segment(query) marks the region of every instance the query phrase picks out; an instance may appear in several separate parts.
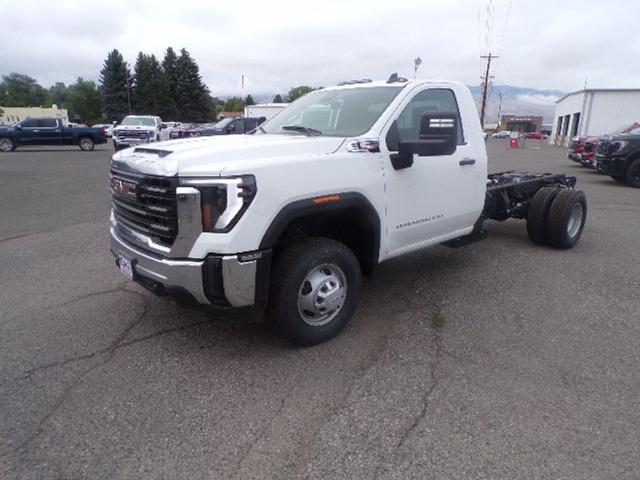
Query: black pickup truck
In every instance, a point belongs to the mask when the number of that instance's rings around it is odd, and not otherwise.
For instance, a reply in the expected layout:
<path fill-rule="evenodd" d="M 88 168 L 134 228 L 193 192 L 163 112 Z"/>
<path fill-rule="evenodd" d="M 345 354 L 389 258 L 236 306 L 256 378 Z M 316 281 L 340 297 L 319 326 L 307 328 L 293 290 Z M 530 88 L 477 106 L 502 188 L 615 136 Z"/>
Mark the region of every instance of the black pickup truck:
<path fill-rule="evenodd" d="M 618 182 L 627 184 L 636 188 L 640 188 L 640 129 L 636 129 L 627 134 L 620 134 L 603 138 L 598 144 L 596 155 L 597 169 L 600 172 L 608 175 Z"/>
<path fill-rule="evenodd" d="M 61 119 L 51 118 L 35 118 L 33 119 L 26 119 L 10 127 L 0 127 L 0 151 L 7 152 L 15 150 L 18 146 L 29 145 L 77 145 L 83 151 L 93 151 L 95 144 L 107 143 L 107 134 L 105 129 L 101 128 L 79 127 L 69 127 L 64 125 Z"/>

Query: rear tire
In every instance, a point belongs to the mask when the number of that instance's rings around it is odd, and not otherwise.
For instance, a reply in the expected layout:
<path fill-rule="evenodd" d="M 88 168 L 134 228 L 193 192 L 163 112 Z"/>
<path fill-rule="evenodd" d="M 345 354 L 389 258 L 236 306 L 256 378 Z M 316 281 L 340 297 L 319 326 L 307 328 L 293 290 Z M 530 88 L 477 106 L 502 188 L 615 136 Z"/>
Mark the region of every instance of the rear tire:
<path fill-rule="evenodd" d="M 16 144 L 13 139 L 12 139 L 8 137 L 2 137 L 4 138 L 0 138 L 0 151 L 3 152 L 11 152 L 15 150 L 16 146 Z"/>
<path fill-rule="evenodd" d="M 558 194 L 553 201 L 549 210 L 547 221 L 547 236 L 550 245 L 558 248 L 565 249 L 571 248 L 576 244 L 582 233 L 587 214 L 587 208 L 586 197 L 582 191 L 571 189 L 565 189 Z"/>
<path fill-rule="evenodd" d="M 294 344 L 305 346 L 315 345 L 329 340 L 337 335 L 349 322 L 357 306 L 361 287 L 361 275 L 359 263 L 352 251 L 343 244 L 332 239 L 315 237 L 303 240 L 288 247 L 284 251 L 274 262 L 271 291 L 271 297 L 267 313 L 270 320 L 277 326 L 284 337 Z"/>
<path fill-rule="evenodd" d="M 527 231 L 529 239 L 534 243 L 540 245 L 549 245 L 547 233 L 547 221 L 548 213 L 552 203 L 559 191 L 558 187 L 544 187 L 537 191 L 529 207 L 527 219 Z"/>
<path fill-rule="evenodd" d="M 640 188 L 640 157 L 631 162 L 627 170 L 625 177 L 626 183 L 632 187 L 636 188 Z"/>
<path fill-rule="evenodd" d="M 81 150 L 84 151 L 91 151 L 95 148 L 95 144 L 94 140 L 90 137 L 84 136 L 85 137 L 80 137 L 78 140 L 78 144 Z"/>

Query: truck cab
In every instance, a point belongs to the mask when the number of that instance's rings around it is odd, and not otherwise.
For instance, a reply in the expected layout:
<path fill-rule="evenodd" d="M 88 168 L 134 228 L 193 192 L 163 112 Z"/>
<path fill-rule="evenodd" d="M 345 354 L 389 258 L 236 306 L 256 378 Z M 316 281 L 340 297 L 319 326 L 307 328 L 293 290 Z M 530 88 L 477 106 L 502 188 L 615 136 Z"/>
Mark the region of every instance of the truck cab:
<path fill-rule="evenodd" d="M 435 80 L 409 80 L 393 77 L 386 81 L 354 81 L 309 93 L 260 126 L 253 134 L 183 139 L 114 154 L 111 164 L 112 211 L 111 222 L 111 248 L 121 272 L 158 294 L 183 295 L 199 303 L 221 307 L 261 307 L 289 340 L 307 346 L 331 339 L 347 324 L 357 306 L 362 276 L 371 276 L 378 263 L 434 244 L 460 242 L 480 235 L 483 218 L 526 218 L 531 200 L 542 187 L 545 201 L 534 229 L 536 243 L 552 242 L 564 249 L 574 245 L 583 228 L 586 205 L 564 177 L 500 175 L 487 178 L 487 157 L 476 107 L 468 88 L 461 83 Z M 585 208 L 576 212 L 572 229 L 566 228 L 565 210 L 578 203 Z M 548 205 L 559 203 L 557 225 L 547 226 Z"/>

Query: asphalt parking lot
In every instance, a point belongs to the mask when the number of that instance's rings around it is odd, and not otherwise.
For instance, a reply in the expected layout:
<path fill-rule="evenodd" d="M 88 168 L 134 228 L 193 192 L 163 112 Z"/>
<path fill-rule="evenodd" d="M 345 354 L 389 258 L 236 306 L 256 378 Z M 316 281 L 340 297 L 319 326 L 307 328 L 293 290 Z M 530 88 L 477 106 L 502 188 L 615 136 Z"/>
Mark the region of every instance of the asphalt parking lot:
<path fill-rule="evenodd" d="M 87 154 L 75 148 L 26 148 L 0 155 L 0 266 L 0 478 L 40 479 L 237 478 L 594 479 L 640 479 L 640 272 L 638 264 L 640 237 L 640 192 L 567 161 L 565 150 L 547 146 L 541 149 L 507 150 L 501 140 L 488 141 L 491 171 L 514 169 L 571 173 L 588 196 L 589 216 L 582 239 L 572 251 L 560 251 L 536 246 L 528 241 L 523 222 L 488 223 L 489 239 L 457 250 L 437 247 L 384 263 L 365 287 L 359 309 L 347 330 L 332 342 L 309 349 L 292 348 L 260 324 L 236 318 L 218 318 L 203 310 L 179 306 L 127 282 L 116 269 L 108 245 L 109 197 L 107 187 L 109 144 Z"/>

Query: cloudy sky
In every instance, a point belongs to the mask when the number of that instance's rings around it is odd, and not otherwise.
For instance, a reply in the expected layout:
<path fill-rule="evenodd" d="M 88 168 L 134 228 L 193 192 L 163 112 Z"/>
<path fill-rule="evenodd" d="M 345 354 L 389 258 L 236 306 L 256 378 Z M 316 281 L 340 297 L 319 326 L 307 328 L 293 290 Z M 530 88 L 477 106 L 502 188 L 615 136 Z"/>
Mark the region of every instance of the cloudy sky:
<path fill-rule="evenodd" d="M 352 78 L 385 78 L 394 70 L 405 76 L 413 76 L 413 58 L 422 57 L 419 76 L 461 80 L 470 85 L 478 84 L 483 64 L 478 56 L 490 50 L 501 57 L 494 62 L 495 83 L 567 91 L 583 88 L 586 76 L 589 87 L 640 87 L 640 36 L 638 32 L 640 2 L 615 0 L 603 1 L 444 0 L 342 1 L 243 0 L 215 1 L 176 0 L 87 2 L 78 0 L 30 1 L 0 0 L 2 23 L 0 30 L 0 75 L 16 71 L 33 76 L 46 87 L 59 80 L 69 84 L 79 76 L 96 80 L 107 52 L 116 47 L 131 64 L 140 50 L 162 57 L 165 47 L 187 48 L 200 65 L 202 76 L 214 95 L 239 95 L 242 73 L 246 76 L 246 92 L 258 95 L 285 91 L 296 85 L 324 86 Z"/>

